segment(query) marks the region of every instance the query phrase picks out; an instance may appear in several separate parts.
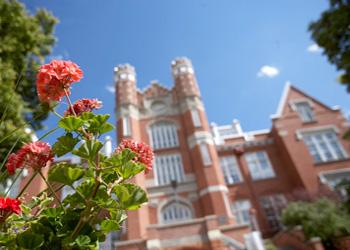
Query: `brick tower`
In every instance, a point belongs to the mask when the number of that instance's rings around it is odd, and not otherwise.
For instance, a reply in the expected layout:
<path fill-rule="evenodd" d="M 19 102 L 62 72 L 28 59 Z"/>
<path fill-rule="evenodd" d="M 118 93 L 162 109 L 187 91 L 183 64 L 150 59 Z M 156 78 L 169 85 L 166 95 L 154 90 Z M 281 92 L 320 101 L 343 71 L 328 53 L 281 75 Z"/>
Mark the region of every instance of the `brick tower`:
<path fill-rule="evenodd" d="M 186 246 L 192 249 L 227 249 L 222 239 L 224 237 L 233 244 L 242 245 L 243 239 L 243 234 L 249 231 L 248 226 L 235 227 L 235 223 L 229 206 L 228 191 L 219 163 L 218 156 L 197 83 L 192 63 L 186 58 L 177 58 L 172 63 L 171 67 L 174 80 L 174 87 L 170 90 L 156 81 L 152 81 L 149 87 L 142 92 L 136 88 L 136 76 L 134 68 L 129 65 L 120 65 L 115 68 L 118 140 L 128 137 L 149 143 L 155 151 L 154 170 L 147 175 L 139 175 L 135 178 L 134 182 L 146 189 L 149 197 L 149 202 L 139 210 L 129 212 L 125 230 L 121 237 L 122 241 L 117 244 L 119 249 L 181 249 Z"/>

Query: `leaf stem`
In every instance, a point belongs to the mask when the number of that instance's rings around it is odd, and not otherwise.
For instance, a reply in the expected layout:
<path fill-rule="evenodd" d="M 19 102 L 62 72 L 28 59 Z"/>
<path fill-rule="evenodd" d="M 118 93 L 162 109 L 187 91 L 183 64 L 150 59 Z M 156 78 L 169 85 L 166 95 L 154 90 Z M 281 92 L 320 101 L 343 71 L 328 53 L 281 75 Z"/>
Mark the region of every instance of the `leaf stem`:
<path fill-rule="evenodd" d="M 34 178 L 37 174 L 39 172 L 35 171 L 32 175 L 31 177 L 21 191 L 17 196 L 16 198 L 19 198 L 25 191 Z"/>
<path fill-rule="evenodd" d="M 46 184 L 52 193 L 54 197 L 57 201 L 64 211 L 66 211 L 65 208 L 62 204 L 59 198 L 58 198 L 56 193 L 49 182 L 47 181 L 45 177 L 42 173 L 41 171 L 38 171 L 39 174 Z"/>

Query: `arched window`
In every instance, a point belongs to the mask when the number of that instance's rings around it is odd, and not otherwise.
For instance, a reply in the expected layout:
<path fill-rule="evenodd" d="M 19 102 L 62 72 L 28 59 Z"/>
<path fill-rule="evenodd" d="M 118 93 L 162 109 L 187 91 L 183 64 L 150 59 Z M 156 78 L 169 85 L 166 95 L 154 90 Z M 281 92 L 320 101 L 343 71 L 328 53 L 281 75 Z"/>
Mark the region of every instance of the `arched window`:
<path fill-rule="evenodd" d="M 183 202 L 179 201 L 173 201 L 163 207 L 161 211 L 161 222 L 164 223 L 169 223 L 187 220 L 192 218 L 193 217 L 191 209 L 188 205 Z"/>
<path fill-rule="evenodd" d="M 153 149 L 169 148 L 176 147 L 179 145 L 177 133 L 177 128 L 175 124 L 171 122 L 162 121 L 164 122 L 159 122 L 152 125 L 151 124 L 150 131 L 150 139 Z"/>

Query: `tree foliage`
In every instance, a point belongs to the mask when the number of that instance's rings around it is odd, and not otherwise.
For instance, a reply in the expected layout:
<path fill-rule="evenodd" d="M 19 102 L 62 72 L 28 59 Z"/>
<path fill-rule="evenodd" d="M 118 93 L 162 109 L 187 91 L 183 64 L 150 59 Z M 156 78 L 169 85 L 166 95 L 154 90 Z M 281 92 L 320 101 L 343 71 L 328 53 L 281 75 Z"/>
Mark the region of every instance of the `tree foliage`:
<path fill-rule="evenodd" d="M 301 225 L 305 234 L 308 239 L 315 237 L 320 237 L 321 239 L 327 246 L 332 247 L 332 243 L 335 238 L 350 234 L 350 216 L 342 205 L 328 199 L 323 198 L 313 202 L 298 202 L 290 203 L 287 208 L 283 211 L 282 220 L 283 224 L 289 227 Z"/>
<path fill-rule="evenodd" d="M 350 13 L 350 0 L 330 0 L 330 8 L 322 13 L 321 17 L 317 21 L 313 22 L 309 25 L 309 30 L 311 33 L 312 37 L 320 47 L 324 49 L 323 53 L 327 56 L 330 63 L 336 65 L 337 69 L 341 71 L 341 75 L 339 77 L 339 81 L 343 84 L 347 86 L 347 91 L 350 92 Z"/>
<path fill-rule="evenodd" d="M 37 11 L 35 15 L 31 15 L 22 4 L 15 0 L 0 0 L 0 35 L 1 39 L 0 46 L 0 138 L 0 163 L 5 158 L 9 150 L 19 138 L 16 149 L 21 145 L 21 142 L 29 140 L 29 136 L 25 132 L 25 127 L 30 127 L 37 129 L 42 128 L 42 121 L 48 117 L 48 109 L 40 104 L 36 93 L 35 84 L 35 75 L 40 63 L 43 61 L 45 56 L 49 55 L 56 39 L 53 35 L 54 27 L 57 22 L 56 18 L 52 14 L 45 10 L 41 9 Z"/>

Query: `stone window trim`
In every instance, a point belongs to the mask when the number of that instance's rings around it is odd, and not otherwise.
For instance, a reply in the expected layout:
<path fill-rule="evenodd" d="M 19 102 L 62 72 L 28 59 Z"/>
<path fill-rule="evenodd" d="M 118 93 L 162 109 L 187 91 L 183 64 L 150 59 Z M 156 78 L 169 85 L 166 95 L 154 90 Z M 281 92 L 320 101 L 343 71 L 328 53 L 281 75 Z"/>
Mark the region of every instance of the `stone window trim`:
<path fill-rule="evenodd" d="M 154 175 L 155 185 L 157 186 L 161 186 L 170 185 L 172 180 L 176 180 L 179 184 L 185 181 L 185 179 L 184 168 L 182 159 L 181 154 L 177 153 L 172 153 L 170 154 L 157 154 L 155 155 L 154 164 Z"/>
<path fill-rule="evenodd" d="M 213 164 L 212 159 L 210 152 L 210 150 L 207 143 L 203 142 L 199 144 L 199 150 L 201 155 L 201 159 L 203 164 L 205 167 L 209 167 Z"/>
<path fill-rule="evenodd" d="M 295 99 L 290 101 L 289 104 L 292 110 L 298 114 L 303 123 L 312 123 L 316 122 L 316 119 L 314 109 L 314 103 L 309 99 L 303 98 L 301 99 Z M 305 104 L 304 103 L 308 105 L 310 109 L 311 114 L 311 118 L 303 116 L 306 115 L 301 113 L 300 114 L 300 110 L 298 110 L 298 105 L 303 104 Z"/>
<path fill-rule="evenodd" d="M 193 126 L 196 128 L 200 128 L 202 127 L 202 123 L 200 115 L 198 110 L 196 109 L 191 109 L 190 114 L 191 112 L 191 117 Z"/>
<path fill-rule="evenodd" d="M 334 132 L 337 143 L 339 148 L 342 155 L 342 157 L 340 157 L 333 152 L 335 150 L 334 148 L 330 149 L 328 148 L 329 140 L 327 143 L 327 149 L 333 151 L 332 155 L 334 159 L 326 159 L 328 160 L 322 159 L 313 163 L 316 165 L 320 165 L 329 164 L 335 162 L 341 162 L 349 160 L 349 156 L 343 145 L 337 136 L 340 132 L 338 128 L 334 125 L 325 125 L 327 126 L 316 127 L 305 129 L 300 129 L 296 131 L 296 135 L 298 140 L 302 140 L 304 135 L 310 135 L 319 133 L 320 134 L 330 132 Z M 304 143 L 307 148 L 308 146 L 305 141 Z"/>
<path fill-rule="evenodd" d="M 233 185 L 242 183 L 245 180 L 243 180 L 239 165 L 239 161 L 238 163 L 236 156 L 221 156 L 219 157 L 221 169 L 223 173 L 225 181 L 227 185 Z"/>
<path fill-rule="evenodd" d="M 132 135 L 132 131 L 131 124 L 130 116 L 125 116 L 123 117 L 122 118 L 122 126 L 123 136 L 128 137 L 126 136 L 130 136 Z"/>
<path fill-rule="evenodd" d="M 340 132 L 339 128 L 337 126 L 333 125 L 327 125 L 323 126 L 319 126 L 310 128 L 306 128 L 298 129 L 295 131 L 296 139 L 300 141 L 303 140 L 303 136 L 304 134 L 320 132 L 328 130 L 332 130 L 337 134 L 341 133 Z"/>
<path fill-rule="evenodd" d="M 237 224 L 240 225 L 246 225 L 251 223 L 250 216 L 250 210 L 252 207 L 252 205 L 249 199 L 238 199 L 240 200 L 236 200 L 231 203 L 231 209 L 232 213 L 236 219 Z"/>
<path fill-rule="evenodd" d="M 296 104 L 301 103 L 308 103 L 312 110 L 313 108 L 314 110 L 315 105 L 314 105 L 313 101 L 309 100 L 311 99 L 303 98 L 297 98 L 299 99 L 294 99 L 290 101 L 289 100 L 289 105 L 293 111 L 297 112 L 297 108 Z"/>
<path fill-rule="evenodd" d="M 268 179 L 276 178 L 276 174 L 267 152 L 268 151 L 262 150 L 258 150 L 260 151 L 254 151 L 248 152 L 244 154 L 244 158 L 248 168 L 251 177 L 254 182 L 257 181 L 270 180 Z M 254 171 L 253 167 L 257 168 L 254 170 L 260 170 L 258 171 Z M 264 167 L 264 163 L 268 165 Z"/>
<path fill-rule="evenodd" d="M 175 121 L 171 119 L 157 119 L 148 123 L 146 127 L 147 127 L 148 139 L 149 137 L 150 144 L 153 149 L 154 150 L 158 150 L 174 148 L 178 148 L 180 144 L 179 137 L 179 128 L 180 128 L 179 124 Z M 157 138 L 153 138 L 153 137 L 156 133 L 157 134 Z M 169 128 L 172 127 L 172 129 Z M 154 130 L 157 129 L 157 131 Z M 168 137 L 170 136 L 171 138 Z"/>
<path fill-rule="evenodd" d="M 324 171 L 318 173 L 318 176 L 321 182 L 321 183 L 326 184 L 328 184 L 328 181 L 326 177 L 327 175 L 338 174 L 344 174 L 342 173 L 349 174 L 350 176 L 350 168 L 342 168 L 344 169 L 340 169 Z M 333 187 L 331 186 L 329 187 L 333 189 Z"/>
<path fill-rule="evenodd" d="M 195 212 L 193 207 L 190 201 L 187 199 L 183 197 L 177 196 L 179 195 L 174 194 L 174 196 L 170 198 L 160 201 L 159 205 L 157 209 L 157 217 L 158 223 L 159 225 L 166 224 L 179 223 L 187 220 L 168 222 L 164 222 L 162 216 L 162 210 L 173 203 L 178 203 L 184 205 L 188 207 L 191 214 L 192 219 L 196 218 L 195 217 Z"/>

